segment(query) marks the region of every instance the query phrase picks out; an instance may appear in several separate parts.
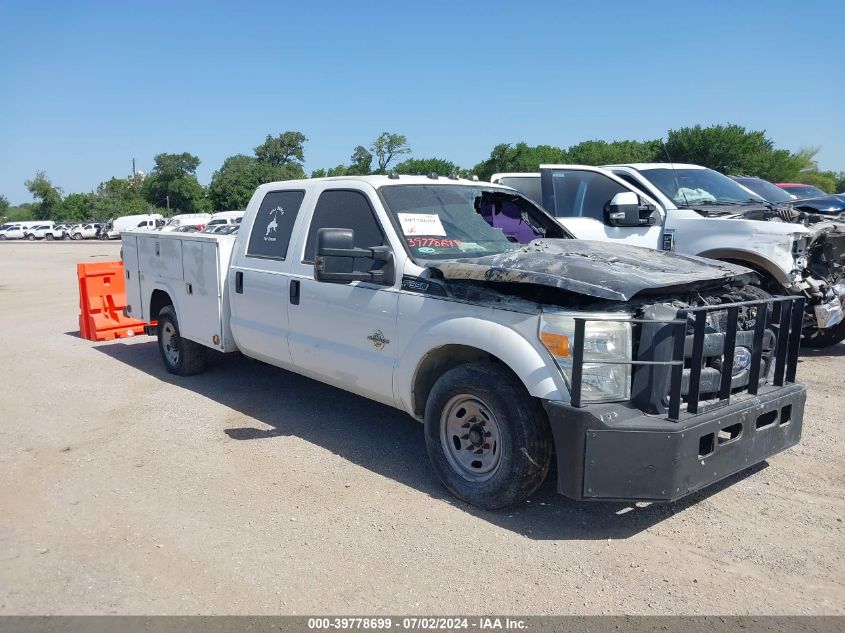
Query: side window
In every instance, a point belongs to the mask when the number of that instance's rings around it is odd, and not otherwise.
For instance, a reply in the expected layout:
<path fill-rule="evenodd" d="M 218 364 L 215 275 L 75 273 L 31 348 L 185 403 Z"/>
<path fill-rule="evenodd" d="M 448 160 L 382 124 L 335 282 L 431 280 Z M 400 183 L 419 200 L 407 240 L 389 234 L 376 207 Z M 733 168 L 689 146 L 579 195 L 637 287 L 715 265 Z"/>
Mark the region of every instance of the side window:
<path fill-rule="evenodd" d="M 534 202 L 538 205 L 542 206 L 542 197 L 541 180 L 539 176 L 520 177 L 505 177 L 500 179 L 499 184 L 515 189 Z"/>
<path fill-rule="evenodd" d="M 385 245 L 385 239 L 368 199 L 362 192 L 349 190 L 327 190 L 320 195 L 313 216 L 307 239 L 303 263 L 313 263 L 316 249 L 316 234 L 320 228 L 346 228 L 354 230 L 355 247 L 366 248 Z M 372 260 L 365 258 L 355 259 L 354 271 L 364 272 L 373 269 L 374 265 Z"/>
<path fill-rule="evenodd" d="M 259 258 L 284 260 L 287 255 L 287 251 L 295 221 L 304 197 L 304 191 L 297 190 L 268 192 L 262 201 L 255 218 L 248 244 L 246 256 Z"/>
<path fill-rule="evenodd" d="M 604 175 L 596 172 L 569 170 L 565 171 L 556 171 L 553 176 L 555 199 L 555 216 L 562 216 L 589 217 L 604 223 L 605 219 L 604 212 L 605 207 L 617 193 L 628 191 L 625 187 Z"/>

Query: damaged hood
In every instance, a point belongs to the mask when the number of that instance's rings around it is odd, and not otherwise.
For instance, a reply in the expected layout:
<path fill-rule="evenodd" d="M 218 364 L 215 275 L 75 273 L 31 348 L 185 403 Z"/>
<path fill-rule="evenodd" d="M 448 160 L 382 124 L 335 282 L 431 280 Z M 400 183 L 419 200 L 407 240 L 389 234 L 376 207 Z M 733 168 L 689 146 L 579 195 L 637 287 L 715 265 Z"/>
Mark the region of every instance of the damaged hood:
<path fill-rule="evenodd" d="M 752 273 L 748 268 L 693 256 L 688 256 L 629 245 L 582 240 L 536 240 L 516 250 L 500 254 L 473 258 L 462 258 L 429 263 L 429 267 L 440 271 L 446 280 L 470 280 L 486 282 L 531 284 L 552 287 L 575 293 L 603 299 L 625 301 L 642 292 L 651 294 L 675 289 L 692 290 L 716 286 Z"/>

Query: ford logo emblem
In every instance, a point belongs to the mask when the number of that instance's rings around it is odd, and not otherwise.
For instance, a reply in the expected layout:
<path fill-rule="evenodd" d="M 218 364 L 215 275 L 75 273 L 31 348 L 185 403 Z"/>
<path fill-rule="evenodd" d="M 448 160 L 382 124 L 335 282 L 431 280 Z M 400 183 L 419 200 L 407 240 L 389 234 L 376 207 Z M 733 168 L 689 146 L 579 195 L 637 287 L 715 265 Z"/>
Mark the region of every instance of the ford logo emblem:
<path fill-rule="evenodd" d="M 734 378 L 750 367 L 752 358 L 750 350 L 744 347 L 737 347 L 734 352 L 732 374 Z"/>

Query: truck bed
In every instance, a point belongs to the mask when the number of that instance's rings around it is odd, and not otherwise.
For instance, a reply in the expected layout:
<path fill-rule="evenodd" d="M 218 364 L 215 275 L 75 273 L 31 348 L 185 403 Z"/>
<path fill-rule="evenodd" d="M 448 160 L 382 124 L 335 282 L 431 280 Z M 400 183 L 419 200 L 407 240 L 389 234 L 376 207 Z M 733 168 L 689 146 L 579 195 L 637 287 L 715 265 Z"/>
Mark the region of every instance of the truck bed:
<path fill-rule="evenodd" d="M 126 278 L 127 313 L 132 317 L 148 321 L 157 319 L 158 314 L 151 314 L 151 300 L 156 290 L 168 293 L 179 317 L 179 329 L 183 337 L 223 352 L 236 351 L 230 328 L 226 278 L 235 241 L 235 235 L 227 235 L 149 231 L 129 231 L 122 234 L 122 255 Z"/>

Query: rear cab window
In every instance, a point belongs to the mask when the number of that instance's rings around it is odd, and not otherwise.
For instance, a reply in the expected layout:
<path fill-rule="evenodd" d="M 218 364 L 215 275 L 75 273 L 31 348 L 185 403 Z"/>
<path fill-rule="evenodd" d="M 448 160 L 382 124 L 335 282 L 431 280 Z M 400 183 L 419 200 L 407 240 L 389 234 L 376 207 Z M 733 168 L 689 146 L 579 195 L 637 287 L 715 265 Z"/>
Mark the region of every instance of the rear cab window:
<path fill-rule="evenodd" d="M 305 194 L 303 190 L 269 191 L 263 199 L 254 219 L 247 247 L 246 256 L 254 258 L 280 260 L 286 259 L 292 232 Z"/>

